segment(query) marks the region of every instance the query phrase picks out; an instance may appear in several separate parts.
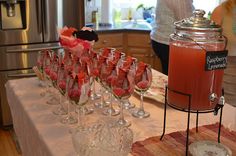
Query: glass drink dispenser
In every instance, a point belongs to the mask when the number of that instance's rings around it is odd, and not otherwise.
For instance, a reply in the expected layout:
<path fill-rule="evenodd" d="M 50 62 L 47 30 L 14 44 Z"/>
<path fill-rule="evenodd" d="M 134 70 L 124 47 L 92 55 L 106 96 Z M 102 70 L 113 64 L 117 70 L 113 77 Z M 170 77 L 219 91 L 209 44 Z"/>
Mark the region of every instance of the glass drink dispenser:
<path fill-rule="evenodd" d="M 191 106 L 190 110 L 196 111 L 200 111 L 211 110 L 215 108 L 222 94 L 222 88 L 223 70 L 226 66 L 227 60 L 227 52 L 225 49 L 227 43 L 227 39 L 222 35 L 222 28 L 218 25 L 204 17 L 205 12 L 202 10 L 195 10 L 192 17 L 179 21 L 175 23 L 175 33 L 170 35 L 170 50 L 169 63 L 168 86 L 168 103 L 178 108 L 187 110 L 189 105 L 189 97 L 191 97 Z M 189 95 L 191 96 L 186 96 L 185 94 Z"/>

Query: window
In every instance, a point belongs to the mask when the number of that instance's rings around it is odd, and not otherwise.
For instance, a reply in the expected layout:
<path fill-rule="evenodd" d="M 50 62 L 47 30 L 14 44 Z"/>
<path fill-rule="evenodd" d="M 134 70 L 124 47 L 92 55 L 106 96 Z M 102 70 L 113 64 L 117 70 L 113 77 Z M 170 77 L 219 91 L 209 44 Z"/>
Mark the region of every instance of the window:
<path fill-rule="evenodd" d="M 144 4 L 145 7 L 149 7 L 153 6 L 154 8 L 156 5 L 156 1 L 158 0 L 86 0 L 85 6 L 86 22 L 87 23 L 91 22 L 92 17 L 91 19 L 92 12 L 97 10 L 99 13 L 99 18 L 98 16 L 99 21 L 104 21 L 109 23 L 115 19 L 127 20 L 131 16 L 133 20 L 134 19 L 142 19 L 143 17 L 141 9 L 137 11 L 136 9 L 139 4 Z M 193 3 L 195 7 L 195 9 L 202 9 L 206 11 L 206 17 L 208 13 L 213 11 L 214 8 L 222 2 L 225 0 L 208 0 L 210 1 L 204 0 L 193 0 Z M 155 8 L 151 11 L 154 13 Z"/>
<path fill-rule="evenodd" d="M 144 6 L 156 6 L 156 0 L 113 0 L 113 8 L 119 8 L 124 9 L 130 7 L 132 7 L 134 9 L 140 4 L 142 3 L 146 5 Z M 202 0 L 193 0 L 193 3 L 195 7 L 195 9 L 201 9 L 205 10 L 206 14 L 213 11 L 214 8 L 220 4 L 220 3 L 225 0 L 208 0 L 210 1 Z"/>
<path fill-rule="evenodd" d="M 195 9 L 203 9 L 206 13 L 207 15 L 208 13 L 213 11 L 215 7 L 219 5 L 221 0 L 207 0 L 209 1 L 203 0 L 193 0 L 193 3 L 195 7 Z"/>

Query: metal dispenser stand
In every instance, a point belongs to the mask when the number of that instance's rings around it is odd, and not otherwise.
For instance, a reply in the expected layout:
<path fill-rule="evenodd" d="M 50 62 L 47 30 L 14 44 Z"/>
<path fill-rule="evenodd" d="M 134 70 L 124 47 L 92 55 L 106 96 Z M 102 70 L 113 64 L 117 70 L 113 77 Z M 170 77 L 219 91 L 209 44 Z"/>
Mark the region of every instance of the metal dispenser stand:
<path fill-rule="evenodd" d="M 196 113 L 196 132 L 198 132 L 198 117 L 199 113 L 207 113 L 214 112 L 214 115 L 217 115 L 220 108 L 220 117 L 219 121 L 218 136 L 218 143 L 220 143 L 220 137 L 221 129 L 222 117 L 223 107 L 225 102 L 224 99 L 224 91 L 222 88 L 222 95 L 219 99 L 219 101 L 215 108 L 215 109 L 203 111 L 193 110 L 191 110 L 191 99 L 192 95 L 190 94 L 183 93 L 175 90 L 170 89 L 168 86 L 166 86 L 165 91 L 165 97 L 164 114 L 163 131 L 162 135 L 160 139 L 161 140 L 162 140 L 165 134 L 166 118 L 166 111 L 167 105 L 174 109 L 185 112 L 189 113 L 188 114 L 187 125 L 186 148 L 186 156 L 188 155 L 188 151 L 189 137 L 189 133 L 190 117 L 190 113 Z M 188 97 L 188 101 L 189 101 L 187 109 L 183 108 L 176 107 L 175 105 L 168 103 L 167 98 L 167 91 L 169 91 L 186 96 Z"/>

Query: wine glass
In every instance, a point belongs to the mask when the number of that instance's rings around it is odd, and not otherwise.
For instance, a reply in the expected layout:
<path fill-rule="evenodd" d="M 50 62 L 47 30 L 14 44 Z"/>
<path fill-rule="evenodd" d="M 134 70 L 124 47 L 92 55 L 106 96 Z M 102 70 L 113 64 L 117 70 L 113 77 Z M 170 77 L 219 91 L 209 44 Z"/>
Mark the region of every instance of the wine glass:
<path fill-rule="evenodd" d="M 91 59 L 87 56 L 86 57 L 85 53 L 81 55 L 80 58 L 80 65 L 78 69 L 79 69 L 79 72 L 83 72 L 85 74 L 85 78 L 86 76 L 89 80 L 89 85 L 91 86 L 92 84 L 92 82 L 90 76 L 91 73 L 90 72 Z M 91 114 L 94 110 L 93 108 L 88 108 L 87 106 L 83 106 L 83 113 L 87 115 L 87 114 Z M 90 92 L 89 95 L 90 97 Z M 91 87 L 89 88 L 91 89 Z"/>
<path fill-rule="evenodd" d="M 67 112 L 65 108 L 63 106 L 63 97 L 65 96 L 66 90 L 66 83 L 67 73 L 64 68 L 64 63 L 61 63 L 58 70 L 57 83 L 57 88 L 60 93 L 59 96 L 59 104 L 61 105 L 54 110 L 53 111 L 54 114 L 57 115 L 65 115 Z"/>
<path fill-rule="evenodd" d="M 128 57 L 124 58 L 126 61 L 124 65 L 124 68 L 129 68 L 132 64 L 135 68 L 138 61 L 137 58 L 132 57 L 130 56 L 126 56 Z M 124 99 L 124 109 L 128 110 L 135 107 L 135 105 L 128 100 L 130 99 L 126 99 L 125 101 Z"/>
<path fill-rule="evenodd" d="M 74 112 L 74 109 L 72 109 L 73 104 L 72 101 L 69 96 L 69 86 L 73 86 L 72 85 L 74 81 L 74 78 L 72 73 L 71 71 L 67 71 L 66 69 L 67 74 L 66 75 L 66 88 L 65 92 L 66 90 L 65 96 L 67 100 L 67 115 L 63 117 L 62 117 L 60 122 L 64 124 L 74 124 L 78 122 L 77 118 L 76 117 L 73 112 Z"/>
<path fill-rule="evenodd" d="M 56 88 L 57 82 L 57 73 L 58 75 L 57 71 L 58 73 L 59 60 L 58 56 L 54 51 L 52 60 L 51 64 L 50 75 L 49 74 L 51 82 L 54 87 Z"/>
<path fill-rule="evenodd" d="M 45 87 L 44 80 L 44 70 L 43 72 L 44 64 L 44 59 L 45 51 L 39 51 L 37 55 L 37 68 L 39 73 L 37 74 L 39 82 L 39 86 L 43 88 L 44 90 L 46 86 Z M 44 91 L 43 91 L 39 94 L 42 96 L 44 95 Z"/>
<path fill-rule="evenodd" d="M 104 87 L 106 87 L 103 84 L 104 81 L 102 80 L 104 77 L 102 70 L 104 70 L 104 68 L 106 65 L 106 63 L 107 57 L 100 55 L 98 55 L 98 59 L 96 71 L 99 73 L 97 73 L 98 77 L 97 75 L 96 80 L 101 86 L 101 98 L 100 102 L 97 102 L 93 105 L 95 105 L 95 107 L 99 108 L 103 108 L 108 106 L 109 103 L 106 103 L 104 98 L 104 94 L 106 91 Z"/>
<path fill-rule="evenodd" d="M 112 105 L 113 105 L 113 97 L 111 83 L 117 76 L 116 67 L 119 60 L 124 58 L 125 54 L 118 51 L 119 50 L 115 50 L 111 52 L 111 53 L 106 61 L 106 65 L 101 71 L 104 78 L 103 80 L 104 85 L 109 92 L 109 108 L 105 109 L 103 112 L 104 115 L 109 115 L 114 116 L 119 114 L 120 113 L 119 110 L 114 109 Z"/>
<path fill-rule="evenodd" d="M 119 124 L 117 125 L 126 126 L 130 126 L 131 124 L 131 123 L 125 120 L 124 117 L 123 112 L 124 100 L 128 99 L 130 97 L 134 90 L 134 82 L 135 70 L 134 66 L 129 66 L 131 67 L 127 68 L 124 66 L 126 61 L 125 60 L 121 60 L 117 65 L 117 76 L 115 80 L 114 78 L 111 84 L 112 88 L 112 92 L 115 97 L 120 101 L 120 116 L 117 122 Z"/>
<path fill-rule="evenodd" d="M 145 93 L 149 88 L 151 86 L 152 78 L 152 72 L 151 65 L 143 63 L 144 62 L 139 62 L 139 63 L 136 70 L 135 79 L 135 90 L 140 93 L 140 108 L 132 113 L 133 116 L 139 118 L 146 118 L 150 116 L 150 113 L 145 111 L 143 105 L 143 97 Z"/>
<path fill-rule="evenodd" d="M 112 105 L 113 101 L 113 96 L 112 91 L 111 82 L 115 80 L 117 76 L 116 71 L 116 67 L 117 63 L 116 61 L 108 60 L 106 61 L 107 63 L 101 71 L 101 74 L 103 78 L 102 79 L 103 82 L 102 82 L 106 88 L 109 92 L 110 97 L 109 100 L 110 100 L 109 103 L 109 107 L 103 111 L 103 114 L 106 115 L 114 116 L 119 114 L 120 113 L 119 110 L 114 109 Z"/>
<path fill-rule="evenodd" d="M 84 105 L 88 102 L 89 98 L 90 90 L 90 84 L 88 76 L 82 71 L 81 70 L 75 77 L 72 83 L 69 84 L 68 89 L 68 95 L 71 101 L 78 107 L 78 112 L 77 110 L 78 116 L 77 122 L 78 121 L 80 125 L 83 125 L 82 120 L 83 116 L 85 115 L 84 112 L 86 112 L 82 109 L 84 109 Z"/>
<path fill-rule="evenodd" d="M 54 89 L 57 89 L 57 83 L 58 69 L 59 65 L 58 63 L 59 59 L 57 53 L 54 51 L 53 50 L 52 57 L 52 58 L 50 66 L 50 71 L 48 76 L 49 76 L 48 78 L 54 88 L 52 90 L 51 88 L 51 93 L 50 98 L 46 103 L 50 105 L 55 105 L 59 104 L 59 99 L 57 97 L 58 91 Z"/>
<path fill-rule="evenodd" d="M 98 58 L 97 54 L 98 55 L 95 51 L 91 51 L 90 54 L 90 56 L 92 61 L 90 65 L 88 66 L 89 70 L 89 74 L 91 78 L 92 85 L 91 90 L 91 96 L 90 94 L 91 100 L 95 100 L 101 98 L 101 95 L 96 92 L 95 81 L 95 79 L 99 76 L 98 65 Z"/>
<path fill-rule="evenodd" d="M 51 94 L 50 89 L 51 85 L 50 87 L 51 83 L 50 85 L 50 79 L 51 63 L 51 52 L 50 50 L 46 50 L 44 53 L 43 66 L 43 71 L 45 86 L 45 92 L 43 92 L 39 95 L 44 96 L 49 95 Z"/>
<path fill-rule="evenodd" d="M 44 51 L 39 51 L 37 55 L 37 67 L 41 74 L 43 74 L 43 69 L 44 55 Z"/>

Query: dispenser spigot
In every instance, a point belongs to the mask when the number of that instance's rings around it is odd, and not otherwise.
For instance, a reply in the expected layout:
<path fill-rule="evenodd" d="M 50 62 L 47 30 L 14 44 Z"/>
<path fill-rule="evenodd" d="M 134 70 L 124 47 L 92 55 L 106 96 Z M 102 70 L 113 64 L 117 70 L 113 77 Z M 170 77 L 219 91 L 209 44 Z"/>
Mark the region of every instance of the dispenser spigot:
<path fill-rule="evenodd" d="M 219 105 L 220 105 L 224 106 L 225 104 L 225 100 L 224 96 L 221 96 L 219 100 Z"/>
<path fill-rule="evenodd" d="M 218 114 L 218 110 L 222 108 L 224 106 L 225 102 L 225 100 L 224 96 L 221 96 L 219 99 L 218 103 L 214 109 L 214 115 L 217 115 Z"/>

